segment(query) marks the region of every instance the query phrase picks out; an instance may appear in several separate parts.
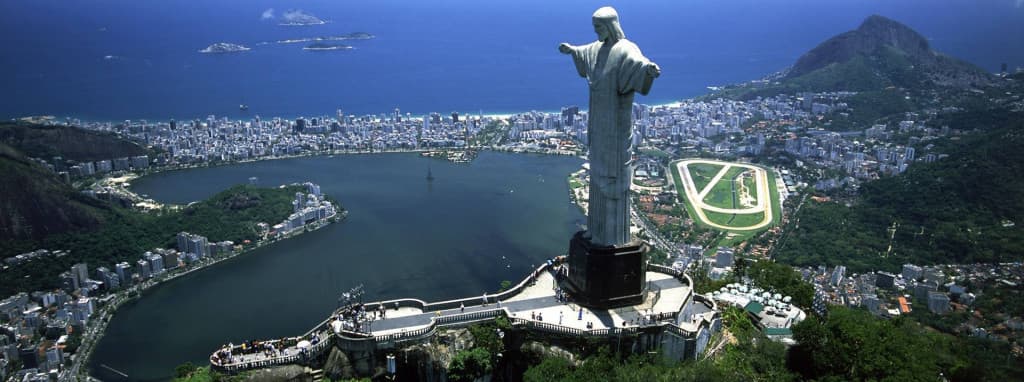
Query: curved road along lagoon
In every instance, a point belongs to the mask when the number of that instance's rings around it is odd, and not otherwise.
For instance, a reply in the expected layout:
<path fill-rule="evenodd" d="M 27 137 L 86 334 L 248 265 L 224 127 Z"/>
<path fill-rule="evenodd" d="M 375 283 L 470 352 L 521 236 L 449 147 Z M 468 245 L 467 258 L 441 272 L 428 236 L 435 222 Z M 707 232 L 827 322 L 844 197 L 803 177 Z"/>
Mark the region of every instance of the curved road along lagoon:
<path fill-rule="evenodd" d="M 309 181 L 320 184 L 323 192 L 337 199 L 350 213 L 346 221 L 262 248 L 154 288 L 141 299 L 123 306 L 114 316 L 91 361 L 91 373 L 105 381 L 170 379 L 176 366 L 187 361 L 204 366 L 210 352 L 225 343 L 294 335 L 307 330 L 335 308 L 339 292 L 364 283 L 368 301 L 404 297 L 438 300 L 496 291 L 501 280 L 520 280 L 543 260 L 566 252 L 571 235 L 585 219 L 568 197 L 567 175 L 583 163 L 579 158 L 483 152 L 472 164 L 456 164 L 412 154 L 370 154 L 288 159 L 162 173 L 135 180 L 132 189 L 160 201 L 181 204 L 203 199 L 255 175 L 262 186 Z M 129 375 L 127 379 L 100 366 L 105 365 Z M 428 163 L 436 180 L 426 182 Z"/>

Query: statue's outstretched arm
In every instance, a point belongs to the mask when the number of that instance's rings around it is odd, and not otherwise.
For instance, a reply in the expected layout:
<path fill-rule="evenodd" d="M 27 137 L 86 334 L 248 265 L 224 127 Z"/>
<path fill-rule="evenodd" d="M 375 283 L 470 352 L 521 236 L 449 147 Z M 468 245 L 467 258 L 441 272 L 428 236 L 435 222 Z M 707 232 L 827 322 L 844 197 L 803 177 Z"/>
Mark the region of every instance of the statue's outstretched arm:
<path fill-rule="evenodd" d="M 659 77 L 661 73 L 661 69 L 660 68 L 657 64 L 653 62 L 649 62 L 649 63 L 646 69 L 649 76 L 655 78 Z"/>
<path fill-rule="evenodd" d="M 564 54 L 570 55 L 573 59 L 575 65 L 580 76 L 586 78 L 590 63 L 580 54 L 584 49 L 578 46 L 574 46 L 568 43 L 561 43 L 559 46 L 559 51 Z"/>

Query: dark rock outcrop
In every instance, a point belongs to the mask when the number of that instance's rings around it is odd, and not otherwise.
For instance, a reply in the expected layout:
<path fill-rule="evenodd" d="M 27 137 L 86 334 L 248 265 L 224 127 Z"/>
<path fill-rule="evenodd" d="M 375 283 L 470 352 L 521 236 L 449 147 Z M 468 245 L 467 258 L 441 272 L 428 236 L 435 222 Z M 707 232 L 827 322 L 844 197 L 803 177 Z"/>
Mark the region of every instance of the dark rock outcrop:
<path fill-rule="evenodd" d="M 246 375 L 245 382 L 312 382 L 313 378 L 307 371 L 305 367 L 297 365 L 287 365 L 255 370 Z"/>
<path fill-rule="evenodd" d="M 352 379 L 357 377 L 355 369 L 349 357 L 342 351 L 335 347 L 331 349 L 323 368 L 324 375 L 332 380 L 345 380 Z"/>

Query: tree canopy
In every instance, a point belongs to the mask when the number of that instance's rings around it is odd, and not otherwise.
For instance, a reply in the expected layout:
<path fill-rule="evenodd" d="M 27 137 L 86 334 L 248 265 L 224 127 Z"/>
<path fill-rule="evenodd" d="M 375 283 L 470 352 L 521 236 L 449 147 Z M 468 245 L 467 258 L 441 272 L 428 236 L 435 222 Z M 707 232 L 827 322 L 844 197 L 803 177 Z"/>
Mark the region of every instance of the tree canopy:
<path fill-rule="evenodd" d="M 931 163 L 915 163 L 905 174 L 863 183 L 859 198 L 840 202 L 822 202 L 808 201 L 795 217 L 795 223 L 775 255 L 779 261 L 801 266 L 844 265 L 854 272 L 877 270 L 897 271 L 903 263 L 964 263 L 1014 261 L 1024 252 L 1024 232 L 1004 223 L 1024 221 L 1024 165 L 1024 139 L 1020 132 L 1024 127 L 1024 115 L 1016 112 L 965 113 L 943 117 L 949 121 L 983 130 L 949 147 L 950 157 Z"/>

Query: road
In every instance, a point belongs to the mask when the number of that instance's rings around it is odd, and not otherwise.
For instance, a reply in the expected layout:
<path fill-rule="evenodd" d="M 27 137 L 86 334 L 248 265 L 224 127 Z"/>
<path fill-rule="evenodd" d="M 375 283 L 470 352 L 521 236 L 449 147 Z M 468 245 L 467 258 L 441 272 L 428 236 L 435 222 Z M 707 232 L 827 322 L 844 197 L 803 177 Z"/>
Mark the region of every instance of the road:
<path fill-rule="evenodd" d="M 670 258 L 678 255 L 678 248 L 668 240 L 664 238 L 654 225 L 644 217 L 637 213 L 638 207 L 635 203 L 637 199 L 633 198 L 631 212 L 631 220 L 642 228 L 649 238 L 648 243 L 656 248 L 665 252 Z"/>
<path fill-rule="evenodd" d="M 115 292 L 111 300 L 103 304 L 101 308 L 89 319 L 82 337 L 81 344 L 75 354 L 72 364 L 61 380 L 66 381 L 95 380 L 88 375 L 88 370 L 84 367 L 88 362 L 96 344 L 102 337 L 110 320 L 119 307 L 126 302 L 141 297 L 144 291 L 162 283 L 204 269 L 221 262 L 246 253 L 271 243 L 297 236 L 308 231 L 304 230 L 287 236 L 269 240 L 260 240 L 251 247 L 218 258 L 206 257 L 201 259 L 185 268 L 178 268 L 167 272 L 120 291 Z M 334 218 L 338 214 L 327 217 L 323 221 L 307 224 L 308 230 L 315 230 L 332 223 L 329 219 Z M 347 212 L 343 212 L 341 218 L 347 217 Z"/>

